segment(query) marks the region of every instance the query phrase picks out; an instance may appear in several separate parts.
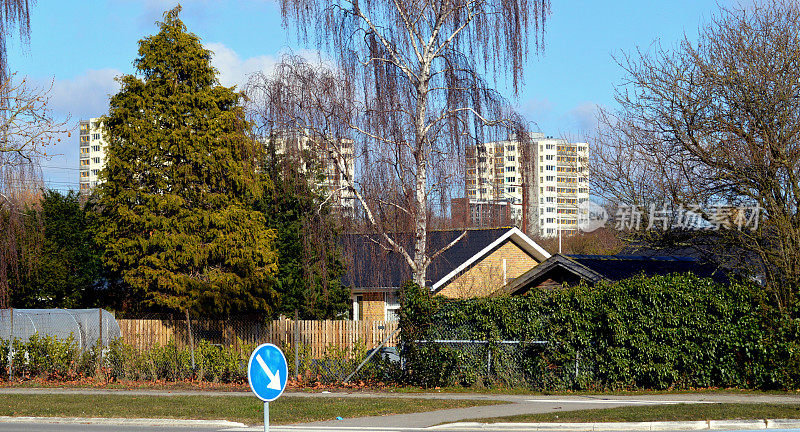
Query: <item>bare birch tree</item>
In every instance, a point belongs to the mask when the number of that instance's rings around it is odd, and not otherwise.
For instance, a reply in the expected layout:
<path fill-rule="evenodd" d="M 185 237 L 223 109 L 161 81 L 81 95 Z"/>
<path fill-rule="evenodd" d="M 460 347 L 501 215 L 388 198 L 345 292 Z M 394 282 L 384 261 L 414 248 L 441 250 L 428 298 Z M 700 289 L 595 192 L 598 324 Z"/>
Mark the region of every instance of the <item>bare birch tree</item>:
<path fill-rule="evenodd" d="M 593 188 L 610 200 L 629 205 L 667 204 L 671 210 L 699 205 L 707 220 L 715 217 L 720 228 L 705 236 L 717 244 L 720 252 L 739 256 L 758 275 L 764 275 L 777 304 L 786 310 L 796 304 L 800 277 L 800 113 L 800 6 L 794 1 L 763 2 L 747 9 L 722 10 L 702 29 L 697 43 L 686 39 L 672 50 L 657 48 L 653 52 L 624 57 L 621 63 L 630 80 L 618 92 L 619 111 L 603 113 L 596 152 L 590 171 Z M 710 214 L 706 209 L 740 205 L 760 207 L 762 217 L 756 230 L 737 228 L 740 211 Z M 690 241 L 703 237 L 696 231 Z"/>
<path fill-rule="evenodd" d="M 431 211 L 447 211 L 450 188 L 463 182 L 464 145 L 482 143 L 492 136 L 515 130 L 517 139 L 526 140 L 523 123 L 480 75 L 485 72 L 495 81 L 509 79 L 515 95 L 522 82 L 522 73 L 529 51 L 529 31 L 533 27 L 535 50 L 539 50 L 549 6 L 549 0 L 425 0 L 382 2 L 360 2 L 356 0 L 280 0 L 285 26 L 296 26 L 301 41 L 312 40 L 333 58 L 333 68 L 311 65 L 295 57 L 286 58 L 273 76 L 256 78 L 249 87 L 264 100 L 263 119 L 279 128 L 294 128 L 314 136 L 315 142 L 333 144 L 341 139 L 351 139 L 362 147 L 358 153 L 361 169 L 370 171 L 371 176 L 349 180 L 367 223 L 377 231 L 383 247 L 401 255 L 410 268 L 415 283 L 426 286 L 426 269 L 440 251 L 427 251 L 427 233 Z M 380 220 L 381 213 L 403 215 L 411 222 L 412 242 L 404 241 Z M 340 160 L 335 145 L 329 145 L 334 160 Z"/>
<path fill-rule="evenodd" d="M 8 71 L 7 56 L 7 44 L 6 39 L 12 32 L 15 26 L 18 28 L 20 38 L 25 45 L 29 42 L 30 28 L 30 6 L 31 0 L 0 0 L 0 83 L 7 81 L 10 76 Z"/>
<path fill-rule="evenodd" d="M 0 106 L 4 115 L 0 115 L 0 132 L 2 136 L 0 143 L 0 234 L 0 308 L 8 307 L 10 283 L 19 277 L 20 266 L 21 242 L 31 245 L 38 245 L 36 238 L 42 234 L 35 224 L 25 220 L 26 210 L 37 202 L 43 186 L 40 167 L 40 162 L 48 156 L 49 147 L 59 140 L 58 135 L 69 132 L 65 122 L 54 119 L 48 107 L 49 97 L 49 90 L 32 86 L 24 79 L 15 83 L 12 77 L 0 83 Z"/>

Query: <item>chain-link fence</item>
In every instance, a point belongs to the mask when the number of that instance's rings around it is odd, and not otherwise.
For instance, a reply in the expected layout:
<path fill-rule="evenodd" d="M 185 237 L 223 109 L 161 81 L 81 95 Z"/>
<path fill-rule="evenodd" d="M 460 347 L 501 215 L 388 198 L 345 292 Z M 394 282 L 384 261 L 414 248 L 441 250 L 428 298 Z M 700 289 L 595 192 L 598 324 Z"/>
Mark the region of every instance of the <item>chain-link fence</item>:
<path fill-rule="evenodd" d="M 90 374 L 100 370 L 110 350 L 110 346 L 121 337 L 120 327 L 112 314 L 102 309 L 17 309 L 9 308 L 0 311 L 0 367 L 9 379 L 15 376 L 28 377 L 42 375 L 61 379 Z"/>
<path fill-rule="evenodd" d="M 101 340 L 102 346 L 108 346 L 111 341 L 121 337 L 120 327 L 112 314 L 102 309 L 2 309 L 0 313 L 0 337 L 6 340 L 27 340 L 35 334 L 44 337 L 51 336 L 62 340 L 73 339 L 78 349 L 84 351 L 93 347 Z"/>
<path fill-rule="evenodd" d="M 409 345 L 413 348 L 406 351 L 409 355 L 412 382 L 425 386 L 460 385 L 466 386 L 499 384 L 508 387 L 518 387 L 523 386 L 539 389 L 590 388 L 595 379 L 598 354 L 592 347 L 583 351 L 564 352 L 563 347 L 546 340 L 529 340 L 525 341 L 505 340 L 478 340 L 435 339 L 414 341 Z"/>

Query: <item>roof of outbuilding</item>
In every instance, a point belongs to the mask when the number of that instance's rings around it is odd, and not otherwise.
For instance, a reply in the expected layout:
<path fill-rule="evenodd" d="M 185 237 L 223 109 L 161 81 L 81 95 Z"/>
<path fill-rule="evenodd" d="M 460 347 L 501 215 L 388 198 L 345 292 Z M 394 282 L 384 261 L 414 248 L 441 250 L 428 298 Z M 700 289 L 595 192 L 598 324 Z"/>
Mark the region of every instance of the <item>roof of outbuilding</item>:
<path fill-rule="evenodd" d="M 727 274 L 714 264 L 689 257 L 655 256 L 609 255 L 567 255 L 557 254 L 510 282 L 506 288 L 507 292 L 514 294 L 526 292 L 531 288 L 548 279 L 548 273 L 558 268 L 566 270 L 588 282 L 595 283 L 602 280 L 615 281 L 625 279 L 641 273 L 650 276 L 677 273 L 692 273 L 702 278 L 711 278 L 718 282 L 727 282 Z"/>
<path fill-rule="evenodd" d="M 652 275 L 660 275 L 674 273 L 692 273 L 702 278 L 708 277 L 712 278 L 724 276 L 717 266 L 692 257 L 654 256 L 610 255 L 567 255 L 571 260 L 584 266 L 603 276 L 606 280 L 619 280 L 628 278 L 641 273 Z"/>
<path fill-rule="evenodd" d="M 517 241 L 521 248 L 540 261 L 550 256 L 514 226 L 501 228 L 444 230 L 428 231 L 427 253 L 434 253 L 450 244 L 466 231 L 464 237 L 434 259 L 427 271 L 427 285 L 435 289 L 437 284 L 448 280 L 480 257 L 509 240 Z M 376 287 L 398 287 L 411 278 L 409 266 L 400 254 L 388 250 L 379 244 L 380 235 L 368 235 L 350 234 L 342 237 L 342 241 L 349 264 L 348 269 L 342 280 L 343 284 L 355 288 Z M 413 252 L 413 237 L 410 233 L 394 234 L 392 238 L 408 250 Z"/>

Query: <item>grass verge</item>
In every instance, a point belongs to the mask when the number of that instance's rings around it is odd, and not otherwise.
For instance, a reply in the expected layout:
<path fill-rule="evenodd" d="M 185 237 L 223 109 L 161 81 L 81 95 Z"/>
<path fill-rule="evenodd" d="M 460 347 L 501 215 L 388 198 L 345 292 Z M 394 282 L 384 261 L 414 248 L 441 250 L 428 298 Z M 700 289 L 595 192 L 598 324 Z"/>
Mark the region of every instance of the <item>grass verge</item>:
<path fill-rule="evenodd" d="M 80 417 L 193 419 L 224 420 L 240 422 L 251 425 L 263 424 L 263 403 L 256 398 L 216 396 L 139 396 L 117 395 L 0 395 L 0 416 Z M 295 397 L 287 396 L 270 403 L 270 424 L 285 424 L 334 419 L 338 416 L 345 418 L 419 412 L 443 409 L 496 404 L 503 402 L 492 401 L 462 400 L 337 397 Z"/>
<path fill-rule="evenodd" d="M 634 406 L 611 408 L 553 412 L 541 414 L 528 414 L 503 417 L 468 420 L 486 423 L 511 422 L 516 423 L 553 422 L 627 422 L 672 421 L 719 420 L 776 419 L 800 419 L 800 404 L 717 403 L 719 404 L 689 404 Z"/>

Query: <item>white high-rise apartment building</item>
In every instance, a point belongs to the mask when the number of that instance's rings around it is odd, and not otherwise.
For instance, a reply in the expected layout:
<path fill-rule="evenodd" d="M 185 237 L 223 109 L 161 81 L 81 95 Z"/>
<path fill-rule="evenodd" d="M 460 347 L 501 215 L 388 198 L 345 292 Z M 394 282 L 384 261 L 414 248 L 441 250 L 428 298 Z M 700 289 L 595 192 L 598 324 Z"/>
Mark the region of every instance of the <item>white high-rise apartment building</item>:
<path fill-rule="evenodd" d="M 569 143 L 565 140 L 547 137 L 542 134 L 534 134 L 532 142 L 535 146 L 535 175 L 537 180 L 536 197 L 531 204 L 536 206 L 537 222 L 536 227 L 540 236 L 549 237 L 558 235 L 560 225 L 562 235 L 577 234 L 578 205 L 588 199 L 589 193 L 585 167 L 587 159 L 588 143 Z"/>
<path fill-rule="evenodd" d="M 470 206 L 470 217 L 472 221 L 484 220 L 484 213 L 502 214 L 514 221 L 522 220 L 522 189 L 521 154 L 518 141 L 512 140 L 507 140 L 487 143 L 483 145 L 467 147 L 466 152 L 466 193 Z"/>
<path fill-rule="evenodd" d="M 565 140 L 548 137 L 541 133 L 534 133 L 529 151 L 532 167 L 531 178 L 535 183 L 529 203 L 535 211 L 527 213 L 536 217 L 532 224 L 537 234 L 543 237 L 557 236 L 560 223 L 562 236 L 577 233 L 578 204 L 588 199 L 589 192 L 585 169 L 588 147 L 587 143 L 569 143 Z M 507 216 L 510 221 L 518 225 L 522 225 L 523 203 L 523 165 L 521 143 L 513 138 L 506 140 L 466 148 L 466 197 L 469 201 L 470 217 L 473 224 L 484 225 L 487 214 Z"/>
<path fill-rule="evenodd" d="M 79 168 L 79 185 L 81 193 L 87 193 L 97 186 L 99 181 L 98 176 L 99 172 L 103 169 L 105 162 L 105 152 L 107 144 L 103 138 L 101 127 L 101 123 L 99 118 L 92 118 L 89 120 L 84 120 L 80 121 L 79 130 L 79 149 L 80 153 Z"/>
<path fill-rule="evenodd" d="M 330 202 L 335 206 L 347 213 L 351 214 L 355 207 L 355 195 L 345 178 L 354 179 L 355 165 L 352 140 L 340 140 L 336 149 L 329 149 L 324 145 L 311 145 L 311 137 L 301 132 L 282 132 L 275 140 L 276 153 L 286 155 L 297 161 L 299 169 L 304 173 L 314 168 L 323 177 L 317 186 L 324 190 L 326 195 L 331 197 Z M 332 161 L 331 154 L 342 156 L 345 172 L 342 172 L 337 164 Z"/>

